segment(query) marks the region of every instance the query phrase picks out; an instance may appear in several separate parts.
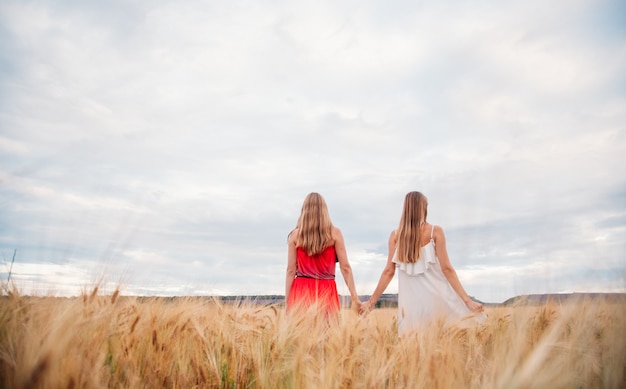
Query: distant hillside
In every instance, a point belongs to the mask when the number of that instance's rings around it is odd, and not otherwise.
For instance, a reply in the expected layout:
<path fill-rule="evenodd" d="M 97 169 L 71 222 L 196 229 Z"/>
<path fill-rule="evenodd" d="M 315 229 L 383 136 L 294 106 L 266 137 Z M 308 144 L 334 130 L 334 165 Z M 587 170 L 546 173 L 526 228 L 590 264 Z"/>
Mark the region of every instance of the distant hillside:
<path fill-rule="evenodd" d="M 484 302 L 472 297 L 473 300 L 481 303 L 486 306 L 503 306 L 526 305 L 540 305 L 549 302 L 557 302 L 557 303 L 579 299 L 603 299 L 612 302 L 626 302 L 626 293 L 564 293 L 560 294 L 537 294 L 523 295 L 512 297 L 501 303 L 492 303 Z M 260 295 L 256 296 L 225 296 L 217 298 L 224 302 L 251 302 L 261 304 L 277 304 L 284 303 L 284 296 L 280 295 Z M 398 294 L 383 294 L 376 304 L 377 308 L 386 307 L 397 307 Z M 349 307 L 351 302 L 350 297 L 340 295 L 340 302 L 343 307 Z M 361 301 L 366 301 L 371 296 L 367 295 L 360 296 Z"/>
<path fill-rule="evenodd" d="M 517 305 L 539 305 L 544 304 L 547 302 L 552 302 L 559 303 L 569 301 L 595 299 L 600 299 L 611 302 L 626 302 L 626 293 L 563 293 L 559 294 L 536 294 L 516 296 L 505 301 L 501 304 L 506 306 Z"/>

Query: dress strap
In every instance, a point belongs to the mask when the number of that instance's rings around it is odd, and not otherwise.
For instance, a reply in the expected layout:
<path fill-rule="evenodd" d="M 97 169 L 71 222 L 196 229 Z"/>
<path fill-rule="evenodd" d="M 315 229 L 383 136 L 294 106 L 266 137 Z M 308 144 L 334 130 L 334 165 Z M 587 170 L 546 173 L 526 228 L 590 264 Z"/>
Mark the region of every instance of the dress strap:
<path fill-rule="evenodd" d="M 433 241 L 434 225 L 432 225 L 431 231 L 430 240 Z"/>

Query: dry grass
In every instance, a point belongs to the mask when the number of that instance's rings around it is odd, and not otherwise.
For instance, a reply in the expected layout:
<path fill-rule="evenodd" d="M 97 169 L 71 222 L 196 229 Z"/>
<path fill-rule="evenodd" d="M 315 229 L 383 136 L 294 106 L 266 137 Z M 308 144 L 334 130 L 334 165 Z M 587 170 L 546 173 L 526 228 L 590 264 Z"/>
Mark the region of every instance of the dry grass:
<path fill-rule="evenodd" d="M 394 309 L 377 309 L 365 318 L 343 309 L 335 326 L 311 313 L 287 317 L 280 306 L 257 306 L 251 303 L 225 304 L 208 299 L 180 298 L 175 300 L 122 297 L 117 292 L 110 296 L 99 295 L 97 288 L 76 299 L 19 296 L 14 292 L 0 299 L 0 386 L 8 388 L 350 388 L 623 388 L 626 376 L 626 302 L 586 301 L 562 305 L 550 304 L 536 307 L 488 308 L 489 319 L 483 326 L 466 329 L 447 327 L 435 323 L 427 329 L 401 339 L 397 337 Z"/>

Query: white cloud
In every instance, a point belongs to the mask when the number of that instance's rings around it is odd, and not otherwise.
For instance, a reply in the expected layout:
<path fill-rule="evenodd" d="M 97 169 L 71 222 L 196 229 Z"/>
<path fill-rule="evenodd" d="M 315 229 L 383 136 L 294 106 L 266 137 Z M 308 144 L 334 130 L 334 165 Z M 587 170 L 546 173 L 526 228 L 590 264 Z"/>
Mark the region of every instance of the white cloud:
<path fill-rule="evenodd" d="M 53 263 L 26 283 L 64 282 L 81 287 L 107 271 L 121 275 L 129 293 L 164 294 L 230 294 L 283 293 L 286 234 L 294 226 L 304 195 L 313 190 L 325 195 L 336 224 L 343 229 L 361 294 L 371 293 L 385 263 L 388 233 L 397 225 L 405 192 L 421 189 L 430 199 L 429 220 L 445 227 L 452 260 L 471 293 L 489 302 L 527 291 L 624 289 L 623 276 L 606 281 L 607 269 L 623 269 L 624 183 L 621 172 L 626 148 L 623 84 L 626 46 L 623 26 L 607 29 L 620 5 L 609 1 L 481 3 L 468 6 L 447 3 L 323 2 L 249 4 L 157 1 L 116 4 L 17 2 L 0 4 L 0 19 L 5 27 L 0 42 L 0 94 L 5 103 L 0 110 L 0 250 L 5 254 L 17 247 L 19 263 Z M 589 262 L 589 257 L 606 258 L 606 269 Z M 17 266 L 16 278 L 27 271 Z M 75 272 L 77 262 L 86 273 Z M 62 276 L 48 280 L 48 272 Z M 339 275 L 340 293 L 346 291 Z"/>

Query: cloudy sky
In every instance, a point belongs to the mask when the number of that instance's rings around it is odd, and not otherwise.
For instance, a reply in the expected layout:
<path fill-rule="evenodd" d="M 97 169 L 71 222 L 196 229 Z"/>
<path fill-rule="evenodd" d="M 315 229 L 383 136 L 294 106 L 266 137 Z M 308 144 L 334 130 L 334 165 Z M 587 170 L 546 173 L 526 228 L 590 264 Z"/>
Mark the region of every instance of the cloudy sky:
<path fill-rule="evenodd" d="M 444 228 L 452 261 L 468 293 L 484 301 L 497 302 L 522 293 L 626 291 L 626 51 L 626 5 L 620 1 L 346 1 L 61 1 L 3 1 L 0 5 L 0 280 L 12 279 L 23 293 L 76 295 L 98 283 L 111 292 L 117 285 L 127 295 L 284 294 L 287 234 L 294 226 L 305 195 L 314 190 L 325 196 L 334 222 L 343 231 L 359 294 L 371 294 L 386 260 L 388 235 L 398 224 L 405 193 L 418 189 L 429 197 L 429 221 Z M 348 292 L 338 271 L 339 293 Z M 386 292 L 397 292 L 395 279 Z"/>

